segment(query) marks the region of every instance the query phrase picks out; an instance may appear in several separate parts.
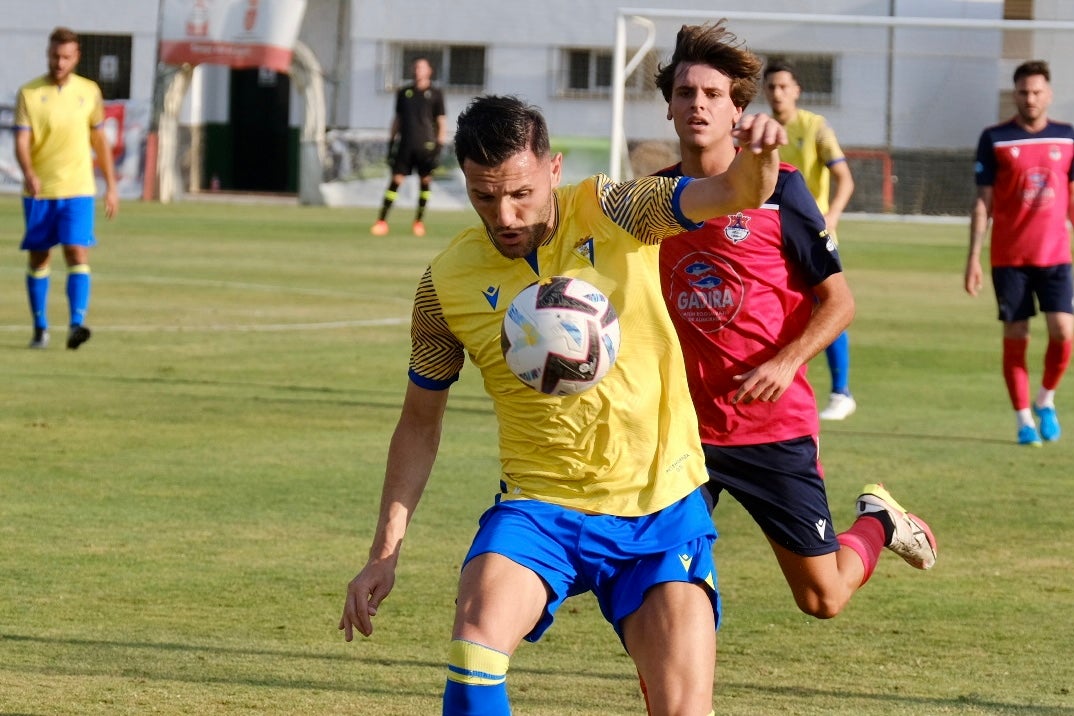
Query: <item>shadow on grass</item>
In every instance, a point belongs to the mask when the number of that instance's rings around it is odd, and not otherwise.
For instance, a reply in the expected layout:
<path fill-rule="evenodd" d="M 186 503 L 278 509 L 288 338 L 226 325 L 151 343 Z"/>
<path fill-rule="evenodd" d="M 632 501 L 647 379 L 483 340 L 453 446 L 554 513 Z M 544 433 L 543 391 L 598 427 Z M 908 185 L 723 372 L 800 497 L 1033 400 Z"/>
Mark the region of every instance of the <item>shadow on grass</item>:
<path fill-rule="evenodd" d="M 36 674 L 40 676 L 107 677 L 193 683 L 208 685 L 217 684 L 315 691 L 354 692 L 362 695 L 425 698 L 438 691 L 440 684 L 433 682 L 421 682 L 429 688 L 402 689 L 398 683 L 375 686 L 363 677 L 359 667 L 381 666 L 393 669 L 410 668 L 442 670 L 443 663 L 412 660 L 363 659 L 356 651 L 352 654 L 223 646 L 172 642 L 147 642 L 46 637 L 0 632 L 0 645 L 15 643 L 31 644 L 53 654 L 50 664 L 18 664 L 9 653 L 3 666 L 5 671 Z M 169 655 L 188 654 L 203 658 L 207 656 L 264 658 L 272 660 L 280 671 L 287 669 L 286 661 L 317 661 L 330 663 L 337 678 L 296 678 L 280 675 L 237 673 L 230 675 L 212 674 L 208 662 L 205 669 L 193 671 L 176 669 Z M 80 650 L 133 651 L 138 653 L 136 657 L 80 658 Z M 62 664 L 56 651 L 71 651 L 70 658 Z M 235 670 L 250 669 L 250 662 L 242 662 Z M 0 711 L 0 716 L 14 716 Z"/>
<path fill-rule="evenodd" d="M 274 403 L 315 403 L 348 407 L 354 407 L 398 409 L 402 404 L 404 393 L 403 388 L 380 391 L 358 388 L 340 388 L 329 386 L 309 386 L 249 381 L 196 379 L 161 376 L 148 376 L 96 375 L 80 373 L 69 375 L 71 379 L 83 384 L 93 381 L 112 384 L 167 386 L 178 388 L 240 388 L 246 390 L 253 389 L 261 393 L 248 398 L 257 402 Z M 485 394 L 469 395 L 457 392 L 452 394 L 447 410 L 451 412 L 487 415 L 493 414 L 492 403 Z M 22 373 L 22 375 L 55 381 L 65 376 L 52 373 L 42 374 Z M 230 394 L 223 397 L 233 401 L 237 397 Z M 189 397 L 214 397 L 205 395 L 190 395 Z"/>
<path fill-rule="evenodd" d="M 426 689 L 401 689 L 398 683 L 377 687 L 353 671 L 344 670 L 339 681 L 264 676 L 259 678 L 240 675 L 229 677 L 200 674 L 179 674 L 168 668 L 166 660 L 159 658 L 127 664 L 118 675 L 113 662 L 102 663 L 97 667 L 85 660 L 78 668 L 53 666 L 39 667 L 5 665 L 6 670 L 59 675 L 107 675 L 209 684 L 231 684 L 277 688 L 353 692 L 371 696 L 384 695 L 407 698 L 426 698 L 440 689 L 439 679 L 429 681 Z M 731 682 L 721 681 L 716 694 L 718 704 L 721 689 L 768 695 L 799 703 L 813 699 L 822 701 L 853 700 L 872 703 L 887 713 L 922 713 L 957 712 L 962 708 L 985 713 L 1060 716 L 1074 716 L 1074 707 L 1003 702 L 968 694 L 948 698 L 895 694 L 860 693 L 795 686 L 771 686 L 748 682 Z M 350 654 L 190 644 L 171 642 L 132 642 L 33 636 L 0 632 L 0 642 L 19 642 L 58 648 L 91 648 L 144 650 L 150 652 L 175 652 L 331 662 L 344 666 L 373 665 L 396 671 L 407 668 L 428 669 L 440 672 L 444 667 L 443 662 L 408 659 L 365 659 Z M 576 677 L 613 681 L 618 685 L 636 683 L 632 675 L 517 666 L 511 672 L 547 677 L 571 678 Z M 0 711 L 0 716 L 35 716 L 31 714 L 19 714 Z M 541 697 L 532 693 L 527 695 L 527 700 L 543 701 Z"/>
<path fill-rule="evenodd" d="M 884 710 L 870 713 L 911 713 L 920 714 L 956 712 L 962 708 L 973 708 L 975 713 L 1038 715 L 1055 716 L 1074 715 L 1074 707 L 1047 705 L 1024 704 L 1013 702 L 1001 702 L 970 694 L 947 698 L 939 698 L 901 694 L 860 693 L 793 686 L 767 686 L 751 683 L 722 682 L 723 688 L 732 688 L 744 692 L 763 693 L 785 698 L 794 703 L 809 699 L 821 699 L 825 701 L 856 700 L 872 702 Z M 716 697 L 718 703 L 719 697 L 718 691 Z"/>

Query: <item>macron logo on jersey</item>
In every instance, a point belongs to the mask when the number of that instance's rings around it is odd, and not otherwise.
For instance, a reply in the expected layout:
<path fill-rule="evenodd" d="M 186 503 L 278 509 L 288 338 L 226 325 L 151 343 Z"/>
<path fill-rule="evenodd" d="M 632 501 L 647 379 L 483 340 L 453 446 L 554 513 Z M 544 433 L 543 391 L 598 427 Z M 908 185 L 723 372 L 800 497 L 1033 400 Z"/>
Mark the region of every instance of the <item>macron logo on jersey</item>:
<path fill-rule="evenodd" d="M 492 309 L 496 309 L 500 292 L 500 286 L 490 286 L 483 289 L 482 293 Z"/>

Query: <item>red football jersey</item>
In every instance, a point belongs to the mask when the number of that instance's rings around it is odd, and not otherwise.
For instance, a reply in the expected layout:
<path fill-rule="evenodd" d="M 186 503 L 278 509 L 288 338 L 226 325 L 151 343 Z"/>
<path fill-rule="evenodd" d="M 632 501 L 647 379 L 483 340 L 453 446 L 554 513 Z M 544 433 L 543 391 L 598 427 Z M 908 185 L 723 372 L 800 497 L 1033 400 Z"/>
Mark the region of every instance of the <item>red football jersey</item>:
<path fill-rule="evenodd" d="M 1065 123 L 1051 122 L 1037 134 L 1028 132 L 1013 121 L 985 129 L 979 141 L 975 171 L 977 186 L 993 186 L 991 250 L 991 266 L 1052 266 L 1071 262 L 1071 248 L 1067 222 L 1070 200 L 1070 183 L 1074 178 L 1074 128 Z"/>
<path fill-rule="evenodd" d="M 732 378 L 771 358 L 785 344 L 802 333 L 816 305 L 812 287 L 842 269 L 835 245 L 825 230 L 825 222 L 801 175 L 791 165 L 783 164 L 775 193 L 763 207 L 713 219 L 697 230 L 665 240 L 660 249 L 661 280 L 664 297 L 684 351 L 690 390 L 699 419 L 702 443 L 714 445 L 747 445 L 789 440 L 820 432 L 815 398 L 803 364 L 787 391 L 776 402 L 731 403 L 740 384 Z M 682 170 L 677 166 L 660 173 L 675 176 Z"/>

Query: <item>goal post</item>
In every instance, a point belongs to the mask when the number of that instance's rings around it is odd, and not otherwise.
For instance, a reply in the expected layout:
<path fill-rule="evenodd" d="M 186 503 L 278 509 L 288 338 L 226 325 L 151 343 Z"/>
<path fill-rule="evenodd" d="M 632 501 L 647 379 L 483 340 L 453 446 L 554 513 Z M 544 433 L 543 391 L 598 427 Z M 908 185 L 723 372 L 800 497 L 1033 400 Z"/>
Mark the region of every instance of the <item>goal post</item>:
<path fill-rule="evenodd" d="M 999 4 L 920 2 L 913 6 L 924 14 L 958 7 L 963 14 L 978 13 L 979 17 L 939 17 L 722 11 L 656 8 L 621 8 L 617 11 L 613 53 L 609 173 L 615 180 L 634 175 L 629 146 L 655 142 L 675 143 L 674 131 L 662 117 L 663 99 L 655 88 L 644 96 L 627 89 L 645 54 L 655 54 L 663 64 L 670 58 L 678 29 L 684 24 L 708 24 L 726 18 L 728 29 L 763 59 L 784 58 L 796 65 L 803 83 L 801 107 L 824 115 L 832 125 L 848 157 L 858 188 L 848 210 L 881 213 L 965 214 L 969 209 L 974 191 L 972 175 L 973 156 L 981 129 L 1014 115 L 1011 74 L 1022 60 L 1043 59 L 1052 64 L 1055 99 L 1048 115 L 1062 121 L 1074 121 L 1074 60 L 1074 20 L 1007 20 L 983 15 L 998 12 Z M 760 93 L 746 111 L 769 112 Z M 1074 6 L 1066 13 L 1074 19 Z"/>

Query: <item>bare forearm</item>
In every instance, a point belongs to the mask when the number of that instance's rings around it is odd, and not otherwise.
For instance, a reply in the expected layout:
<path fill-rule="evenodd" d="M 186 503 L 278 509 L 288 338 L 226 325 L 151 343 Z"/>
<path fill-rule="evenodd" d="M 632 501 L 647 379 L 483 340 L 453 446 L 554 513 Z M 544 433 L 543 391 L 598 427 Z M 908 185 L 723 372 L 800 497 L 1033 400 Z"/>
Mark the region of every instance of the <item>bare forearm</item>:
<path fill-rule="evenodd" d="M 829 202 L 829 210 L 826 218 L 830 229 L 834 231 L 852 196 L 855 186 L 852 176 L 845 162 L 843 162 L 834 166 L 843 168 L 838 171 L 833 171 L 833 176 L 835 180 L 835 187 Z"/>
<path fill-rule="evenodd" d="M 24 130 L 16 131 L 15 152 L 16 160 L 24 176 L 28 178 L 35 176 L 31 158 L 30 139 L 30 133 Z"/>
<path fill-rule="evenodd" d="M 370 559 L 397 559 L 405 534 L 429 479 L 439 442 L 439 431 L 426 439 L 414 441 L 413 435 L 398 428 L 390 444 L 385 480 L 382 491 L 378 525 L 369 553 Z"/>
<path fill-rule="evenodd" d="M 988 212 L 982 204 L 976 204 L 971 214 L 968 253 L 968 258 L 972 260 L 979 260 L 981 253 L 983 244 L 989 221 Z"/>
<path fill-rule="evenodd" d="M 775 188 L 779 171 L 778 147 L 786 143 L 786 131 L 775 120 L 763 114 L 744 116 L 733 133 L 741 147 L 728 169 L 721 174 L 692 181 L 682 193 L 681 209 L 688 218 L 698 222 L 744 209 L 760 207 L 771 195 Z"/>
<path fill-rule="evenodd" d="M 110 147 L 102 130 L 94 130 L 91 136 L 91 144 L 96 156 L 97 162 L 109 190 L 114 190 L 116 185 L 114 163 Z"/>
<path fill-rule="evenodd" d="M 825 349 L 844 331 L 849 327 L 855 314 L 855 304 L 849 293 L 845 297 L 835 300 L 823 300 L 818 304 L 805 328 L 798 338 L 787 345 L 779 354 L 781 359 L 793 361 L 796 367 L 808 362 Z"/>

